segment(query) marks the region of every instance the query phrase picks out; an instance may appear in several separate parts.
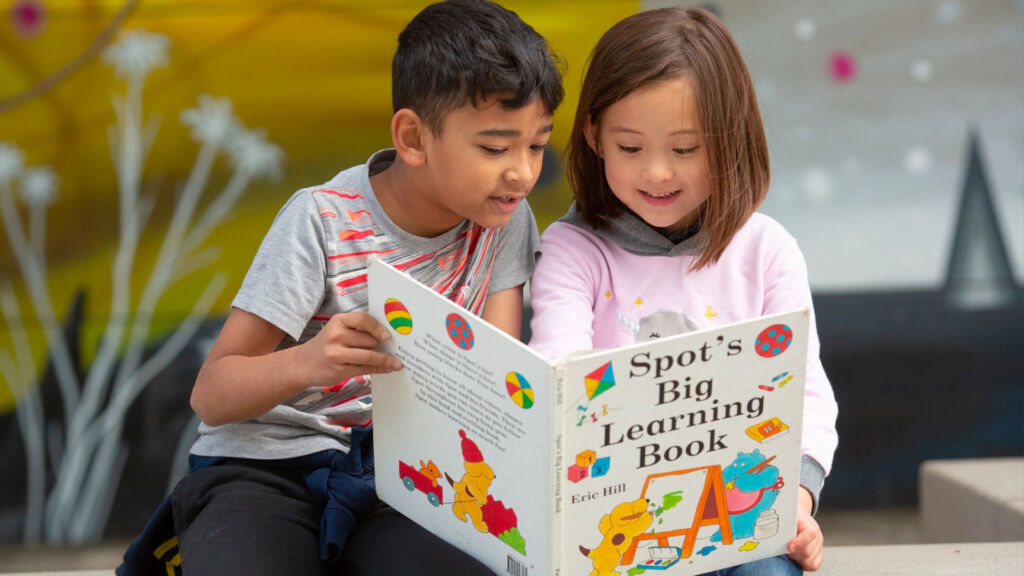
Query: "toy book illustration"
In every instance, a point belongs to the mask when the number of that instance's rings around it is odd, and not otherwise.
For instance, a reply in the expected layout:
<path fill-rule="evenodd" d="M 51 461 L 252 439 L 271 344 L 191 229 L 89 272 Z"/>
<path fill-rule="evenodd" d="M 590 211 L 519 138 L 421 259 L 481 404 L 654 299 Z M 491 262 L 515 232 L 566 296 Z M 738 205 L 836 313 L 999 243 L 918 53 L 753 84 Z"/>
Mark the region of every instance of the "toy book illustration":
<path fill-rule="evenodd" d="M 377 492 L 392 507 L 480 560 L 498 574 L 569 576 L 698 574 L 782 553 L 795 534 L 806 348 L 809 311 L 802 310 L 550 361 L 381 261 L 369 264 L 369 312 L 393 331 L 381 349 L 402 359 L 403 371 L 373 377 L 372 393 Z"/>

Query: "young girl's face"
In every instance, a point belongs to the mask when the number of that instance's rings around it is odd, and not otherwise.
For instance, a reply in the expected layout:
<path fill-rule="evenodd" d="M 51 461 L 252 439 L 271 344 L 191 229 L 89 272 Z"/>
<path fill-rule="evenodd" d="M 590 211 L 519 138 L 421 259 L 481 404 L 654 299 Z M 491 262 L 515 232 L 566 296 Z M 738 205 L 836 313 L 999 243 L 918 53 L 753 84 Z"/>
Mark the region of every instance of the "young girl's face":
<path fill-rule="evenodd" d="M 666 229 L 671 235 L 689 228 L 697 221 L 699 208 L 709 196 L 711 189 L 706 153 L 700 132 L 695 96 L 688 79 L 681 78 L 655 83 L 639 88 L 607 108 L 601 114 L 599 131 L 589 122 L 584 129 L 589 145 L 604 159 L 605 175 L 612 191 L 620 201 L 650 225 Z"/>

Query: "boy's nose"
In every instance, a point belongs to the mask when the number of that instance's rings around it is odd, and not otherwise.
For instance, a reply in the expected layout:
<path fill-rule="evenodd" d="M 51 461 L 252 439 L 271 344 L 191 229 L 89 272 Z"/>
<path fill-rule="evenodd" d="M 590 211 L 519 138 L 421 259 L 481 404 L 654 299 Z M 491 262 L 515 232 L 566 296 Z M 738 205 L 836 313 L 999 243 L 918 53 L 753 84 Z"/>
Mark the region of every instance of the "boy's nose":
<path fill-rule="evenodd" d="M 534 169 L 529 161 L 519 161 L 505 171 L 504 176 L 509 183 L 526 186 L 533 180 L 534 173 Z"/>

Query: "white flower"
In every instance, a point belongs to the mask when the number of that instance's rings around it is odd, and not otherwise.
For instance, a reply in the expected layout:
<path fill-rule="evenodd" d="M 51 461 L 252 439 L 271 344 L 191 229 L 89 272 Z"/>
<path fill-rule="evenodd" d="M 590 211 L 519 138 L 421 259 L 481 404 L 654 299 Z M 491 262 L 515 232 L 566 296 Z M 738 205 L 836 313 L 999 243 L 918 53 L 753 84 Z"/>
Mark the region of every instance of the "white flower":
<path fill-rule="evenodd" d="M 23 168 L 24 156 L 22 151 L 14 145 L 6 142 L 0 142 L 0 185 L 8 183 L 12 180 L 17 177 Z"/>
<path fill-rule="evenodd" d="M 234 165 L 238 170 L 248 172 L 254 177 L 266 175 L 273 179 L 279 178 L 283 155 L 281 148 L 267 141 L 263 130 L 246 130 L 242 129 L 235 134 L 230 143 L 228 150 Z"/>
<path fill-rule="evenodd" d="M 180 115 L 181 122 L 191 128 L 191 135 L 194 140 L 205 143 L 216 143 L 224 141 L 234 131 L 238 129 L 238 123 L 232 112 L 231 100 L 225 97 L 217 98 L 204 94 L 198 97 L 198 107 L 185 110 Z"/>
<path fill-rule="evenodd" d="M 23 173 L 21 180 L 21 196 L 24 203 L 30 206 L 45 207 L 52 203 L 56 197 L 57 179 L 55 172 L 52 168 L 44 166 L 27 170 Z"/>
<path fill-rule="evenodd" d="M 167 59 L 168 39 L 162 35 L 147 32 L 141 29 L 133 29 L 125 32 L 117 43 L 108 48 L 104 53 L 104 60 L 113 65 L 118 76 L 124 78 L 144 78 L 152 68 L 166 65 Z"/>

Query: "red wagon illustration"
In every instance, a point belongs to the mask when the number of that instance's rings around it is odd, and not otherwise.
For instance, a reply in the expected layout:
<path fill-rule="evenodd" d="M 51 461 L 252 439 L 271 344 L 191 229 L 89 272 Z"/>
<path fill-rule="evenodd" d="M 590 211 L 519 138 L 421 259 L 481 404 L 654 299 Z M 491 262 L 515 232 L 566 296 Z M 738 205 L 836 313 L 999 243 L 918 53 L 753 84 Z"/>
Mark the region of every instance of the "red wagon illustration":
<path fill-rule="evenodd" d="M 443 492 L 440 485 L 435 485 L 436 480 L 422 473 L 415 468 L 400 460 L 399 463 L 399 475 L 405 487 L 410 491 L 419 490 L 427 495 L 427 500 L 434 506 L 438 506 L 444 502 L 442 496 Z"/>

